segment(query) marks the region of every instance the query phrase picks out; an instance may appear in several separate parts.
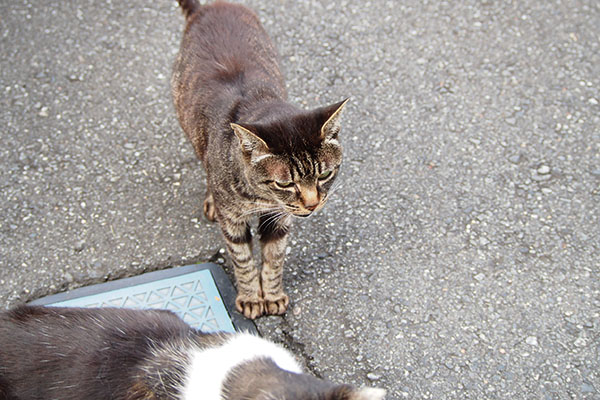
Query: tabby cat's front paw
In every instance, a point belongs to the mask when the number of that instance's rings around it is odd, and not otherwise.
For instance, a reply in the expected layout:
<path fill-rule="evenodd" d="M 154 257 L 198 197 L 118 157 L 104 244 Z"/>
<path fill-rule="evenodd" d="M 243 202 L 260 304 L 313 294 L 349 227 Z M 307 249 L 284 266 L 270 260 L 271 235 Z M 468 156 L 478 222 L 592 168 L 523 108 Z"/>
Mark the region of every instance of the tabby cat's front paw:
<path fill-rule="evenodd" d="M 214 222 L 216 219 L 216 212 L 213 198 L 212 194 L 207 194 L 203 204 L 203 209 L 205 217 L 211 222 Z"/>
<path fill-rule="evenodd" d="M 289 297 L 285 293 L 281 293 L 276 295 L 265 295 L 264 300 L 264 304 L 267 314 L 272 315 L 281 315 L 285 313 L 289 304 Z"/>
<path fill-rule="evenodd" d="M 265 305 L 263 300 L 257 296 L 257 297 L 244 296 L 239 294 L 236 298 L 236 307 L 239 312 L 243 314 L 246 318 L 251 319 L 256 319 L 264 314 L 264 309 Z"/>

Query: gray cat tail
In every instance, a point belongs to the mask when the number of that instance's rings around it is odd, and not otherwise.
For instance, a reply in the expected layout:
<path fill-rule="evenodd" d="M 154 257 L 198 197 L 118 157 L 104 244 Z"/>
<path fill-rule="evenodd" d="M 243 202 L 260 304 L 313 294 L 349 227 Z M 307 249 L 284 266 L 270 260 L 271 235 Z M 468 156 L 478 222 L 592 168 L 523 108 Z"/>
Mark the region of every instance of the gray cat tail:
<path fill-rule="evenodd" d="M 200 4 L 195 0 L 178 0 L 178 2 L 180 6 L 181 7 L 185 17 L 188 18 L 193 14 L 200 8 Z"/>

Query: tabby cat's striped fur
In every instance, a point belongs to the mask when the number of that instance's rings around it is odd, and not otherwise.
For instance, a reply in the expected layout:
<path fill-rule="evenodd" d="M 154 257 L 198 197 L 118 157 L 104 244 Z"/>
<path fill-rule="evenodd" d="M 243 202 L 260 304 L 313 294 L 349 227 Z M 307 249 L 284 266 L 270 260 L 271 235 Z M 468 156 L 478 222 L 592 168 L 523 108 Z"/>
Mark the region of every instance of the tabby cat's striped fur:
<path fill-rule="evenodd" d="M 263 314 L 281 314 L 286 311 L 289 300 L 283 289 L 282 274 L 287 237 L 293 216 L 307 216 L 323 207 L 342 160 L 342 149 L 338 139 L 340 113 L 346 101 L 310 111 L 301 110 L 287 102 L 285 86 L 277 62 L 277 52 L 255 14 L 243 6 L 219 2 L 201 7 L 193 0 L 180 0 L 187 22 L 179 54 L 175 63 L 172 79 L 173 96 L 180 123 L 206 169 L 207 191 L 204 207 L 206 218 L 219 223 L 234 267 L 238 290 L 236 306 L 246 317 L 255 318 Z M 258 269 L 253 260 L 249 222 L 255 216 L 259 217 L 258 232 L 262 249 L 262 269 Z"/>

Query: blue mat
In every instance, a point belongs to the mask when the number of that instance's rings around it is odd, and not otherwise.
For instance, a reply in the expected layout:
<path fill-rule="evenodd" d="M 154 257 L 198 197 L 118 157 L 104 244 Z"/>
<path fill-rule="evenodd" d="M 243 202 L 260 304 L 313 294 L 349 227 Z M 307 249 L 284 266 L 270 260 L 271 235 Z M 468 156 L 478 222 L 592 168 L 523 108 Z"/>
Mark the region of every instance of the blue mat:
<path fill-rule="evenodd" d="M 254 324 L 237 312 L 233 306 L 235 291 L 228 278 L 218 265 L 208 263 L 152 272 L 133 277 L 81 288 L 35 300 L 29 304 L 69 307 L 121 307 L 141 309 L 151 308 L 172 310 L 191 326 L 205 332 L 214 332 L 218 331 L 233 332 L 241 330 L 257 333 Z"/>

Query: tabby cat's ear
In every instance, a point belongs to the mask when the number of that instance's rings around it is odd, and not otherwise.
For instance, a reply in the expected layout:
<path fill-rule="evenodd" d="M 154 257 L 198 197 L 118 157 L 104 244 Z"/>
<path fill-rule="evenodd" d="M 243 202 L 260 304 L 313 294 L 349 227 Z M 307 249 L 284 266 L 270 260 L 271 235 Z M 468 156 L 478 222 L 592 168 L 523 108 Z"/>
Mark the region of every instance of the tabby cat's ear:
<path fill-rule="evenodd" d="M 324 111 L 327 118 L 321 129 L 321 140 L 329 140 L 336 139 L 338 134 L 340 130 L 340 120 L 341 112 L 345 105 L 349 100 L 349 98 L 325 108 Z"/>
<path fill-rule="evenodd" d="M 257 151 L 266 153 L 268 150 L 268 146 L 263 140 L 250 130 L 238 124 L 232 123 L 230 125 L 238 138 L 243 152 L 246 154 L 250 154 Z"/>

